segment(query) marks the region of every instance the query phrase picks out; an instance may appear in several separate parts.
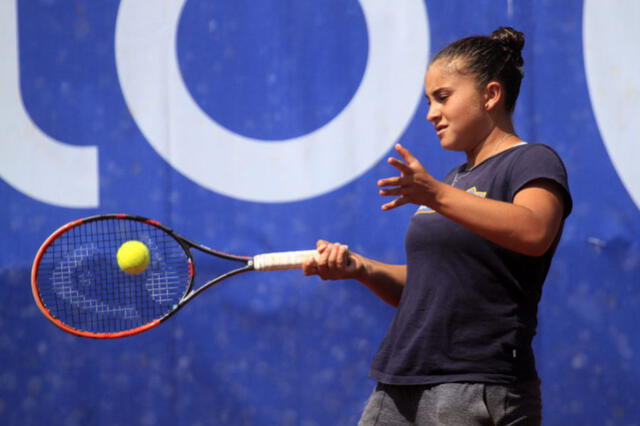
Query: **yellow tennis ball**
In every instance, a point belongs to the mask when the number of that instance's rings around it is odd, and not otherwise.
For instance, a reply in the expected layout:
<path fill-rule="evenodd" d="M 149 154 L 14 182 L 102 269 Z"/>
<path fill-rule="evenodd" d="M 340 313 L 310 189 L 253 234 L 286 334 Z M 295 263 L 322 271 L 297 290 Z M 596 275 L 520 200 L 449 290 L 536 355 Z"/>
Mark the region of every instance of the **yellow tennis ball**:
<path fill-rule="evenodd" d="M 142 274 L 146 269 L 150 260 L 150 255 L 149 250 L 145 244 L 136 240 L 130 240 L 121 245 L 117 252 L 117 262 L 119 267 L 125 272 L 132 275 Z"/>

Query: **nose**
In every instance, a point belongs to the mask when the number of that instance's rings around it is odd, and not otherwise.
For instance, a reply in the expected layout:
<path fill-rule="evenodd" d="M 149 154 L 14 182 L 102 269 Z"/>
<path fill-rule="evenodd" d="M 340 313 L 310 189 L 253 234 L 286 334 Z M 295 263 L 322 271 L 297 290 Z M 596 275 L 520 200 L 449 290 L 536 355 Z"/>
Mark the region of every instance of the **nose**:
<path fill-rule="evenodd" d="M 431 104 L 428 109 L 426 117 L 427 121 L 434 123 L 438 120 L 440 116 L 440 112 L 439 109 L 436 105 L 432 104 Z"/>

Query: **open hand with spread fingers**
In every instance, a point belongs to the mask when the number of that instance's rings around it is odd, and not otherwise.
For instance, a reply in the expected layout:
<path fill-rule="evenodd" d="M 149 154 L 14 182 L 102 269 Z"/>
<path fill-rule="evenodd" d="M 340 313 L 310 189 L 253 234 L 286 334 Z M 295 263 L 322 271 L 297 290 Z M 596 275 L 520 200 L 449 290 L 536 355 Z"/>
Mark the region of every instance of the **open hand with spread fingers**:
<path fill-rule="evenodd" d="M 382 210 L 389 210 L 410 203 L 433 207 L 438 190 L 443 184 L 431 176 L 428 172 L 410 151 L 399 144 L 396 144 L 395 149 L 404 161 L 393 157 L 389 158 L 388 162 L 400 171 L 401 176 L 380 179 L 377 184 L 380 188 L 379 194 L 385 196 L 395 196 L 396 198 L 382 206 Z"/>

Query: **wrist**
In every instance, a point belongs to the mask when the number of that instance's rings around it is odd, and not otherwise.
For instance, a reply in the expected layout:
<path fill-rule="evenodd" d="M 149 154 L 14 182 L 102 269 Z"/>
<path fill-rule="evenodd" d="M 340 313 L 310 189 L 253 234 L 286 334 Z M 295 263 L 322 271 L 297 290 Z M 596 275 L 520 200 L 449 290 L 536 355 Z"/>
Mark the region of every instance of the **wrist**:
<path fill-rule="evenodd" d="M 360 281 L 366 280 L 370 275 L 370 270 L 371 266 L 367 259 L 362 257 L 358 255 L 354 255 L 351 261 L 354 262 L 354 274 L 353 278 Z"/>
<path fill-rule="evenodd" d="M 434 179 L 434 181 L 431 190 L 431 198 L 429 206 L 433 209 L 437 211 L 445 204 L 446 194 L 447 190 L 451 188 L 450 186 L 442 182 L 438 181 Z"/>

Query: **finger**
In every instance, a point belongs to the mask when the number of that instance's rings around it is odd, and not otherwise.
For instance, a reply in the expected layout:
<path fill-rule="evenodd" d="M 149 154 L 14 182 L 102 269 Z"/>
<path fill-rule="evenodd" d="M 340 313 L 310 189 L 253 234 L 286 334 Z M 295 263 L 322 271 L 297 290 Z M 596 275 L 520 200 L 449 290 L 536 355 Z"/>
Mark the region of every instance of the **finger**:
<path fill-rule="evenodd" d="M 413 174 L 414 172 L 409 165 L 396 158 L 392 157 L 391 156 L 388 160 L 388 164 L 392 165 L 405 175 L 408 174 Z"/>
<path fill-rule="evenodd" d="M 304 275 L 312 275 L 317 274 L 317 267 L 316 258 L 313 256 L 309 256 L 303 263 L 302 268 Z"/>
<path fill-rule="evenodd" d="M 310 256 L 306 258 L 303 263 L 302 266 L 303 269 L 309 267 L 315 267 L 317 263 L 316 261 L 316 257 L 314 256 Z"/>
<path fill-rule="evenodd" d="M 408 163 L 410 163 L 417 160 L 416 158 L 409 150 L 398 143 L 394 146 L 399 155 Z"/>
<path fill-rule="evenodd" d="M 382 205 L 381 209 L 385 211 L 387 211 L 401 206 L 406 204 L 410 202 L 407 198 L 403 197 L 398 198 L 392 201 L 383 205 Z"/>
<path fill-rule="evenodd" d="M 401 196 L 406 195 L 405 190 L 405 188 L 399 187 L 395 187 L 391 188 L 382 189 L 379 191 L 379 195 L 384 196 Z"/>
<path fill-rule="evenodd" d="M 341 245 L 338 252 L 337 263 L 337 267 L 342 270 L 343 269 L 347 267 L 349 262 L 349 247 L 346 245 Z"/>
<path fill-rule="evenodd" d="M 316 260 L 318 270 L 319 274 L 324 278 L 329 274 L 329 276 L 334 268 L 332 259 L 335 257 L 334 252 L 337 248 L 337 243 L 327 243 L 323 250 L 319 255 Z"/>
<path fill-rule="evenodd" d="M 344 262 L 345 255 L 348 250 L 348 246 L 339 243 L 335 243 L 331 255 L 329 256 L 328 263 L 330 269 L 336 272 L 341 272 L 345 265 L 345 260 Z"/>
<path fill-rule="evenodd" d="M 323 240 L 318 240 L 316 243 L 316 247 L 319 252 L 323 251 L 329 243 L 327 241 Z"/>
<path fill-rule="evenodd" d="M 327 266 L 330 271 L 334 272 L 337 266 L 337 260 L 338 254 L 340 247 L 340 243 L 337 242 L 332 245 L 331 250 L 331 251 L 328 256 L 327 261 Z"/>
<path fill-rule="evenodd" d="M 327 243 L 318 250 L 320 256 L 318 258 L 323 260 L 325 262 L 329 257 L 333 248 L 334 243 L 327 242 Z"/>
<path fill-rule="evenodd" d="M 403 177 L 392 177 L 388 178 L 384 178 L 379 180 L 378 179 L 377 186 L 381 187 L 388 186 L 402 186 L 405 182 L 406 184 L 407 179 Z"/>
<path fill-rule="evenodd" d="M 303 267 L 303 273 L 305 276 L 318 275 L 318 270 L 316 266 L 315 265 L 313 266 L 307 266 Z"/>

